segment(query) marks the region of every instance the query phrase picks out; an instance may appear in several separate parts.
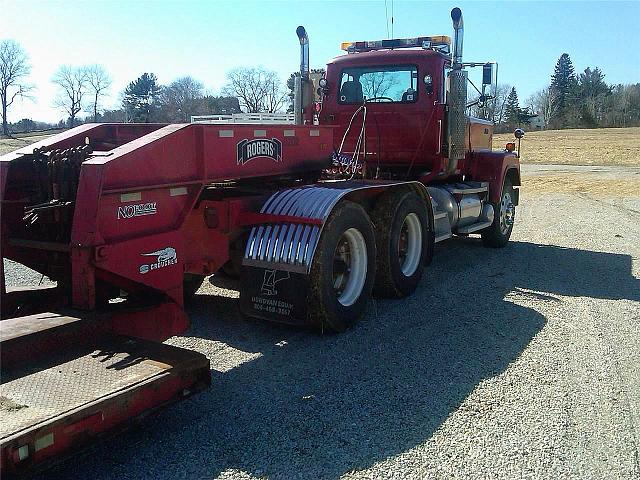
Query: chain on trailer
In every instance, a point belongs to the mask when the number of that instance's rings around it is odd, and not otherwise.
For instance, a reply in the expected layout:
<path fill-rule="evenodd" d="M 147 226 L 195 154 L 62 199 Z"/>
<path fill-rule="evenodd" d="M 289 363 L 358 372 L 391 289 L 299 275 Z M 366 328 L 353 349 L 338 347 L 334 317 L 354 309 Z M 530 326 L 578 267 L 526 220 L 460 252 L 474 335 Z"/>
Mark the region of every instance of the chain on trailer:
<path fill-rule="evenodd" d="M 90 145 L 86 144 L 65 149 L 50 149 L 43 147 L 34 149 L 32 156 L 32 164 L 36 180 L 37 190 L 32 198 L 36 202 L 25 207 L 23 219 L 26 234 L 30 237 L 51 241 L 68 241 L 70 233 L 79 182 L 81 165 L 91 156 L 93 151 Z"/>

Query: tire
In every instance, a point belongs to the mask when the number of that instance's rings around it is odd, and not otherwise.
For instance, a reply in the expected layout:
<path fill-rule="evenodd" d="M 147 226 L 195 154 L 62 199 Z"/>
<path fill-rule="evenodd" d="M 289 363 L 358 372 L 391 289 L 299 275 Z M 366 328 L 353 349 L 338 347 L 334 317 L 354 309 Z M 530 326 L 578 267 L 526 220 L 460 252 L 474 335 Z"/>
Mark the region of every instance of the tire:
<path fill-rule="evenodd" d="M 505 179 L 499 203 L 492 203 L 494 210 L 494 219 L 492 225 L 486 229 L 481 233 L 484 246 L 494 248 L 502 248 L 506 246 L 510 238 L 512 231 L 515 218 L 515 206 L 513 205 L 514 193 L 513 185 L 509 179 Z"/>
<path fill-rule="evenodd" d="M 308 309 L 308 318 L 311 324 L 325 331 L 342 332 L 355 325 L 363 315 L 370 298 L 375 277 L 376 259 L 375 237 L 372 224 L 365 210 L 356 203 L 345 201 L 337 205 L 324 226 L 311 268 L 309 292 L 307 299 Z"/>
<path fill-rule="evenodd" d="M 429 244 L 432 240 L 429 230 L 429 221 L 425 202 L 415 193 L 402 190 L 390 192 L 382 197 L 377 203 L 371 216 L 375 229 L 377 252 L 377 261 L 376 278 L 373 291 L 375 295 L 387 298 L 401 298 L 409 295 L 415 291 L 422 277 L 425 266 L 428 262 L 429 254 L 433 249 Z"/>
<path fill-rule="evenodd" d="M 205 275 L 200 275 L 188 273 L 185 273 L 183 283 L 183 297 L 185 302 L 189 301 L 193 298 L 205 279 Z"/>

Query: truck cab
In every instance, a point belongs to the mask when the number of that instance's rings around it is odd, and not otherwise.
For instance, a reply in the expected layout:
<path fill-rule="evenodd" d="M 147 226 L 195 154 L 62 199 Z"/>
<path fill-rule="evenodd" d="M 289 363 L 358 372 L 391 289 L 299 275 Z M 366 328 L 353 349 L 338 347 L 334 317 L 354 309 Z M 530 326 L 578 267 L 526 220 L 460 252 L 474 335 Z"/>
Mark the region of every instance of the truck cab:
<path fill-rule="evenodd" d="M 442 131 L 445 118 L 445 83 L 443 75 L 446 59 L 443 54 L 430 50 L 384 50 L 345 55 L 333 59 L 327 66 L 327 86 L 319 120 L 321 124 L 335 124 L 346 127 L 357 109 L 366 102 L 367 108 L 366 129 L 367 161 L 386 167 L 405 167 L 419 156 L 419 163 L 433 163 L 442 159 Z M 360 130 L 355 127 L 347 138 L 347 148 L 351 147 Z"/>
<path fill-rule="evenodd" d="M 368 42 L 350 42 L 341 44 L 347 54 L 336 57 L 327 64 L 325 80 L 321 88 L 322 108 L 318 118 L 320 124 L 338 126 L 337 131 L 346 133 L 342 153 L 353 155 L 362 129 L 362 152 L 369 176 L 392 178 L 399 176 L 416 179 L 439 174 L 440 180 L 446 168 L 449 154 L 448 125 L 450 98 L 450 86 L 446 73 L 452 66 L 450 51 L 451 38 L 445 36 Z M 492 122 L 468 116 L 465 120 L 465 152 L 491 150 L 493 127 Z"/>

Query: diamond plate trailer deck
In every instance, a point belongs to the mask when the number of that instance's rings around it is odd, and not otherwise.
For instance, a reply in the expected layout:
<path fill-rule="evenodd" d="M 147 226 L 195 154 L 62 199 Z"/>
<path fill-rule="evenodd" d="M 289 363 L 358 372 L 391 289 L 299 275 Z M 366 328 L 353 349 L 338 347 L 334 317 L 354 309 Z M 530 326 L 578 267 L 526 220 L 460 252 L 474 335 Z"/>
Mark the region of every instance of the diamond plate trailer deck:
<path fill-rule="evenodd" d="M 16 474 L 36 466 L 46 466 L 61 459 L 60 453 L 73 454 L 101 435 L 129 425 L 134 420 L 160 407 L 184 398 L 207 387 L 210 383 L 209 362 L 204 355 L 172 346 L 109 333 L 102 319 L 45 313 L 0 321 L 2 360 L 0 391 L 0 461 L 2 476 Z M 48 351 L 55 345 L 58 354 Z M 32 355 L 24 356 L 25 349 L 31 351 Z"/>

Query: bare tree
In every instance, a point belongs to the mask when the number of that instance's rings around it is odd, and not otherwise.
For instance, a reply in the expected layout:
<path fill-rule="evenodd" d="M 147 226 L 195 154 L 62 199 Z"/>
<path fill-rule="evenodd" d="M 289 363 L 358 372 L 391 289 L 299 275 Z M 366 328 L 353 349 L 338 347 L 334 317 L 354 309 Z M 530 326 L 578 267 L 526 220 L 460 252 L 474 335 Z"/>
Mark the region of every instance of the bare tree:
<path fill-rule="evenodd" d="M 286 101 L 286 91 L 276 72 L 266 70 L 262 67 L 252 68 L 241 67 L 230 71 L 227 75 L 228 84 L 222 90 L 223 95 L 232 96 L 238 98 L 243 109 L 248 113 L 267 112 L 273 113 L 281 109 Z"/>
<path fill-rule="evenodd" d="M 188 122 L 191 115 L 196 115 L 204 112 L 205 107 L 203 99 L 204 95 L 204 85 L 190 76 L 185 76 L 174 81 L 162 91 L 161 99 L 163 114 L 169 121 Z"/>
<path fill-rule="evenodd" d="M 106 95 L 107 90 L 109 89 L 112 83 L 111 78 L 102 66 L 96 64 L 86 67 L 86 73 L 87 83 L 93 96 L 93 100 L 90 106 L 94 118 L 94 122 L 97 122 L 98 117 L 99 103 L 101 97 Z"/>
<path fill-rule="evenodd" d="M 375 72 L 369 72 L 365 73 L 360 76 L 360 83 L 362 84 L 363 96 L 369 99 L 384 97 L 394 83 L 391 72 L 383 71 L 377 71 Z"/>
<path fill-rule="evenodd" d="M 275 72 L 271 72 L 273 78 L 270 78 L 265 87 L 264 108 L 267 112 L 272 113 L 280 111 L 283 108 L 287 101 L 287 94 L 285 86 L 280 80 Z"/>
<path fill-rule="evenodd" d="M 88 76 L 86 67 L 73 67 L 65 65 L 60 67 L 52 79 L 52 82 L 58 86 L 58 94 L 54 104 L 62 109 L 69 115 L 70 127 L 74 126 L 76 115 L 82 110 L 83 98 L 86 93 L 88 80 Z"/>
<path fill-rule="evenodd" d="M 488 91 L 487 94 L 492 97 L 483 104 L 475 103 L 479 100 L 480 94 L 473 95 L 469 99 L 469 102 L 474 103 L 469 112 L 476 117 L 492 121 L 499 132 L 501 126 L 505 121 L 506 106 L 508 97 L 513 87 L 507 84 L 498 84 L 495 90 Z"/>
<path fill-rule="evenodd" d="M 29 75 L 31 68 L 26 53 L 18 43 L 12 40 L 2 40 L 0 43 L 0 101 L 2 108 L 2 130 L 4 135 L 9 135 L 7 115 L 7 110 L 18 96 L 23 96 L 33 88 L 22 81 Z"/>
<path fill-rule="evenodd" d="M 508 97 L 513 87 L 507 84 L 498 84 L 496 89 L 495 96 L 488 104 L 488 108 L 492 113 L 493 117 L 492 119 L 495 125 L 500 126 L 505 120 L 506 106 Z"/>
<path fill-rule="evenodd" d="M 528 101 L 532 111 L 541 116 L 544 122 L 544 126 L 546 129 L 559 112 L 559 104 L 556 90 L 550 87 L 545 87 L 532 95 Z"/>

